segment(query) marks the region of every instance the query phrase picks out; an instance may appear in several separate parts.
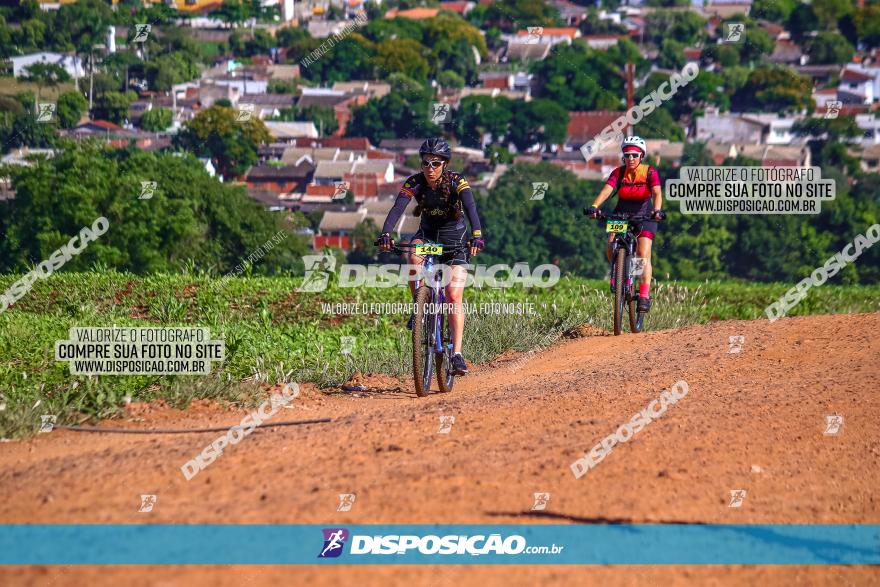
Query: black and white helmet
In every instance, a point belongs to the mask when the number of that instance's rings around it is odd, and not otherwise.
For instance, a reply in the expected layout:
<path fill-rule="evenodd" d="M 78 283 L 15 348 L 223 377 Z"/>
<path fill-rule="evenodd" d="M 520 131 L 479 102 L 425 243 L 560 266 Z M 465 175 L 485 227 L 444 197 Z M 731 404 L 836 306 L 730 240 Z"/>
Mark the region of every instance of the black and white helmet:
<path fill-rule="evenodd" d="M 434 155 L 449 161 L 452 154 L 450 145 L 446 141 L 441 138 L 428 138 L 421 146 L 419 150 L 419 154 L 422 158 L 426 155 Z"/>

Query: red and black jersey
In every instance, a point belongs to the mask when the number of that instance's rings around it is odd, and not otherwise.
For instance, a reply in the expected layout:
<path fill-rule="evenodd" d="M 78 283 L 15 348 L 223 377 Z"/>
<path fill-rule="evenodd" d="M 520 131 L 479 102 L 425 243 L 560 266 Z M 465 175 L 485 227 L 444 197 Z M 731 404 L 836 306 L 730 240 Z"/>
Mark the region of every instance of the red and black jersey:
<path fill-rule="evenodd" d="M 625 165 L 614 170 L 609 177 L 606 184 L 617 189 L 617 196 L 623 200 L 645 200 L 651 197 L 653 187 L 660 185 L 659 175 L 656 169 L 642 162 L 632 173 L 628 172 Z"/>

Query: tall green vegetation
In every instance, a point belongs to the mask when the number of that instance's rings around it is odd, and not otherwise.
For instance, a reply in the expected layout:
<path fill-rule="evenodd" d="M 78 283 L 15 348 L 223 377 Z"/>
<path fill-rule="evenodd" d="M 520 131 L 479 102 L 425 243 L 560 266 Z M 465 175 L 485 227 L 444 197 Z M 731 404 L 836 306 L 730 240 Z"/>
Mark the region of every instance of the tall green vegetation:
<path fill-rule="evenodd" d="M 135 149 L 111 150 L 91 142 L 68 144 L 52 158 L 40 158 L 31 166 L 8 166 L 2 173 L 11 178 L 17 196 L 11 201 L 0 201 L 0 230 L 6 237 L 0 241 L 0 272 L 23 272 L 44 259 L 97 218 L 103 216 L 109 220 L 109 230 L 65 265 L 65 269 L 84 270 L 97 263 L 107 267 L 141 274 L 179 270 L 182 263 L 192 261 L 196 266 L 221 272 L 229 271 L 271 238 L 279 230 L 291 231 L 291 227 L 247 197 L 243 188 L 223 184 L 208 175 L 197 160 L 190 155 L 148 153 Z M 260 274 L 296 269 L 308 246 L 299 236 L 291 235 L 273 248 L 254 269 Z M 156 182 L 152 196 L 141 200 L 143 182 Z"/>

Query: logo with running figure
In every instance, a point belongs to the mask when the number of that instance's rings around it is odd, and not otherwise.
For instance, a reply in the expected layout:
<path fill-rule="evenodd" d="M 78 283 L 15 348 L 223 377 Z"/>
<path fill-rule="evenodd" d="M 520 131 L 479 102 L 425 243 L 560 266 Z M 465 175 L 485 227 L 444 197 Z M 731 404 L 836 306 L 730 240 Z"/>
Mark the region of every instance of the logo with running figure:
<path fill-rule="evenodd" d="M 51 122 L 56 111 L 56 103 L 39 103 L 38 106 L 36 121 L 40 123 L 44 123 Z"/>
<path fill-rule="evenodd" d="M 438 433 L 445 434 L 449 434 L 455 421 L 455 416 L 440 416 L 440 425 Z"/>
<path fill-rule="evenodd" d="M 57 420 L 57 415 L 40 415 L 41 421 L 39 432 L 42 433 L 47 433 L 52 431 Z"/>
<path fill-rule="evenodd" d="M 549 182 L 532 182 L 532 187 L 533 193 L 529 200 L 543 200 L 545 196 L 549 186 Z"/>
<path fill-rule="evenodd" d="M 334 200 L 340 200 L 345 199 L 347 195 L 350 190 L 350 186 L 349 182 L 337 182 L 334 187 L 334 192 L 331 199 Z"/>
<path fill-rule="evenodd" d="M 730 501 L 728 507 L 733 508 L 737 508 L 741 507 L 747 495 L 747 491 L 743 489 L 731 489 L 730 492 Z"/>
<path fill-rule="evenodd" d="M 550 498 L 550 493 L 534 493 L 534 503 L 532 507 L 532 511 L 541 511 L 545 510 L 549 502 Z"/>
<path fill-rule="evenodd" d="M 339 494 L 340 503 L 339 504 L 336 511 L 346 512 L 351 510 L 356 499 L 356 494 Z"/>
<path fill-rule="evenodd" d="M 434 102 L 432 105 L 432 114 L 431 119 L 434 124 L 441 124 L 451 122 L 451 116 L 450 103 Z"/>
<path fill-rule="evenodd" d="M 733 335 L 729 337 L 729 354 L 739 353 L 742 352 L 745 337 L 741 335 Z"/>
<path fill-rule="evenodd" d="M 349 530 L 342 528 L 322 529 L 324 541 L 322 549 L 317 558 L 337 558 L 342 554 L 344 545 L 349 536 Z"/>
<path fill-rule="evenodd" d="M 838 116 L 843 105 L 842 101 L 835 100 L 827 102 L 826 107 L 826 112 L 824 116 L 825 119 L 836 119 Z"/>
<path fill-rule="evenodd" d="M 141 192 L 138 199 L 152 199 L 154 193 L 157 188 L 157 181 L 141 181 Z"/>
<path fill-rule="evenodd" d="M 251 120 L 251 116 L 255 111 L 255 103 L 239 103 L 236 122 L 247 122 Z"/>
<path fill-rule="evenodd" d="M 826 415 L 826 424 L 824 434 L 827 435 L 836 435 L 840 432 L 844 422 L 844 416 L 836 414 Z"/>
<path fill-rule="evenodd" d="M 135 24 L 135 34 L 132 40 L 133 43 L 143 43 L 147 41 L 149 34 L 151 30 L 151 24 Z"/>
<path fill-rule="evenodd" d="M 741 41 L 745 31 L 743 23 L 726 23 L 724 26 L 724 35 L 722 43 L 737 43 Z"/>
<path fill-rule="evenodd" d="M 334 256 L 329 254 L 322 255 L 306 255 L 302 257 L 305 265 L 305 276 L 302 285 L 298 288 L 297 292 L 318 292 L 325 291 L 329 284 L 330 275 L 335 271 L 336 260 Z"/>
<path fill-rule="evenodd" d="M 535 26 L 531 27 L 527 27 L 527 35 L 525 43 L 528 44 L 538 44 L 543 36 L 543 27 Z"/>
<path fill-rule="evenodd" d="M 152 512 L 155 504 L 156 504 L 157 498 L 155 494 L 141 494 L 141 505 L 138 511 L 143 513 L 147 513 Z"/>

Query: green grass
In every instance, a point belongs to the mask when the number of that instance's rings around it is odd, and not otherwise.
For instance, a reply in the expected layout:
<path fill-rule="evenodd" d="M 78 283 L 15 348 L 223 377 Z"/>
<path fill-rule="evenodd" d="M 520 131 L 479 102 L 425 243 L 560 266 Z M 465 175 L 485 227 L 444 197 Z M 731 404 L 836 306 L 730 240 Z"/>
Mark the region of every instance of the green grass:
<path fill-rule="evenodd" d="M 40 86 L 34 82 L 24 81 L 13 78 L 3 78 L 0 81 L 0 95 L 14 96 L 21 92 L 30 91 L 36 95 Z M 40 91 L 40 100 L 57 101 L 57 98 L 63 93 L 75 90 L 75 83 L 72 81 L 59 84 L 53 87 L 49 86 L 44 86 Z"/>
<path fill-rule="evenodd" d="M 260 399 L 259 385 L 290 381 L 313 382 L 324 388 L 339 385 L 358 371 L 403 375 L 409 372 L 410 356 L 409 333 L 403 329 L 407 315 L 334 316 L 323 312 L 321 303 L 409 302 L 409 293 L 402 285 L 389 288 L 332 288 L 320 293 L 296 293 L 302 279 L 254 277 L 227 279 L 191 274 L 139 276 L 104 270 L 86 273 L 58 273 L 35 283 L 33 289 L 0 316 L 0 390 L 7 406 L 0 413 L 0 437 L 23 436 L 39 428 L 40 414 L 56 414 L 61 424 L 117 415 L 126 400 L 147 401 L 160 398 L 181 409 L 194 399 L 207 398 L 249 405 Z M 71 376 L 66 363 L 54 361 L 54 341 L 66 339 L 71 326 L 200 326 L 210 328 L 212 337 L 225 339 L 226 360 L 206 376 Z M 507 349 L 528 350 L 549 344 L 567 331 L 585 323 L 609 331 L 611 302 L 607 281 L 564 278 L 552 288 L 468 289 L 468 303 L 515 302 L 533 303 L 534 315 L 473 315 L 468 317 L 464 346 L 465 356 L 477 363 L 487 362 Z M 681 283 L 671 281 L 654 286 L 650 329 L 680 327 L 714 320 L 763 318 L 763 309 L 792 286 L 783 284 L 747 284 L 732 282 Z M 789 315 L 880 311 L 880 286 L 825 286 L 814 289 Z M 351 354 L 340 354 L 342 336 L 354 336 L 357 342 Z M 21 276 L 0 275 L 0 293 Z"/>
<path fill-rule="evenodd" d="M 198 42 L 201 52 L 202 59 L 207 61 L 218 57 L 221 53 L 220 49 L 222 44 L 214 42 L 202 41 Z"/>

